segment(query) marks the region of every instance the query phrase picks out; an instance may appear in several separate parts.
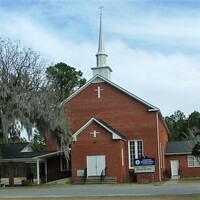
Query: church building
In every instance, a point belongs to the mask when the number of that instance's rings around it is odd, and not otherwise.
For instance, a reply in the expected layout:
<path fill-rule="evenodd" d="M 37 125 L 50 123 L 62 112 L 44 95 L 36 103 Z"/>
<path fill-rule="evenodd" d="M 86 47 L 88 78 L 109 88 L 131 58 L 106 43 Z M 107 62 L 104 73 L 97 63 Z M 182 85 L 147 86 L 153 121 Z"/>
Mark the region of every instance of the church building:
<path fill-rule="evenodd" d="M 168 130 L 159 109 L 142 99 L 129 92 L 111 81 L 111 76 L 112 70 L 107 64 L 107 55 L 105 51 L 102 24 L 102 14 L 100 14 L 100 24 L 98 54 L 96 55 L 97 63 L 96 67 L 92 68 L 93 76 L 86 84 L 79 89 L 63 102 L 66 112 L 71 124 L 71 131 L 73 135 L 73 143 L 71 146 L 71 158 L 72 180 L 74 182 L 79 179 L 93 177 L 114 177 L 117 183 L 120 183 L 132 181 L 133 176 L 137 178 L 137 182 L 147 182 L 160 181 L 163 179 L 165 168 L 165 147 L 168 140 Z"/>
<path fill-rule="evenodd" d="M 33 182 L 33 177 L 35 177 L 37 184 L 54 181 L 65 178 L 71 177 L 72 183 L 124 183 L 131 182 L 146 183 L 162 181 L 166 178 L 194 177 L 200 175 L 200 164 L 197 159 L 192 154 L 192 150 L 194 145 L 194 141 L 184 141 L 168 142 L 168 129 L 163 118 L 160 110 L 156 107 L 126 90 L 111 81 L 111 76 L 112 70 L 107 64 L 107 56 L 104 45 L 102 22 L 102 15 L 100 12 L 100 26 L 98 51 L 96 56 L 97 62 L 96 67 L 92 67 L 93 76 L 87 83 L 62 102 L 65 110 L 66 116 L 70 123 L 70 131 L 73 136 L 73 141 L 71 145 L 70 162 L 66 161 L 63 151 L 57 149 L 55 143 L 51 138 L 47 137 L 47 151 L 43 152 L 39 152 L 32 144 L 4 144 L 0 145 L 0 186 L 4 186 L 3 179 L 9 179 L 9 185 L 13 186 L 20 177 L 29 179 Z"/>

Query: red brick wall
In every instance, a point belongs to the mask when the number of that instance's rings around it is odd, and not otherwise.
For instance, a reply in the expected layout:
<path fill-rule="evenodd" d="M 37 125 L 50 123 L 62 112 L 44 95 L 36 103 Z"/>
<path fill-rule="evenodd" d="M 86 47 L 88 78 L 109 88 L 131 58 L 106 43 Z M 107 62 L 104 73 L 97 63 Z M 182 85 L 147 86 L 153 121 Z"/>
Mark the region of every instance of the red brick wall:
<path fill-rule="evenodd" d="M 59 150 L 59 148 L 56 142 L 55 143 L 55 139 L 51 138 L 53 137 L 47 136 L 46 138 L 46 142 L 47 146 L 46 144 L 46 150 L 49 151 L 54 151 Z"/>
<path fill-rule="evenodd" d="M 57 180 L 69 177 L 71 177 L 71 171 L 61 171 L 60 160 L 60 156 L 56 156 L 58 157 L 49 158 L 47 161 L 47 168 L 48 166 L 47 173 L 48 171 L 47 180 L 48 182 L 51 181 Z"/>
<path fill-rule="evenodd" d="M 157 139 L 157 135 L 156 116 L 155 112 L 148 112 L 148 107 L 140 102 L 126 95 L 117 89 L 110 85 L 106 83 L 95 83 L 90 85 L 81 92 L 71 100 L 68 103 L 66 107 L 66 112 L 71 120 L 71 131 L 74 132 L 86 123 L 91 117 L 95 117 L 103 120 L 121 133 L 129 140 L 133 140 L 142 139 L 144 143 L 144 152 L 145 156 L 152 157 L 156 159 L 156 163 L 158 163 Z M 126 142 L 125 147 L 125 170 L 124 174 L 126 175 L 125 181 L 129 178 L 128 147 L 128 142 Z M 99 86 L 102 88 L 101 95 L 100 99 L 97 98 L 97 92 L 93 91 Z M 156 167 L 155 180 L 158 180 L 158 167 Z M 73 164 L 71 169 L 74 169 Z M 115 154 L 116 157 L 116 151 Z"/>
<path fill-rule="evenodd" d="M 137 176 L 137 182 L 143 184 L 147 183 L 151 183 L 154 182 L 154 173 L 138 173 Z"/>
<path fill-rule="evenodd" d="M 160 115 L 159 122 L 159 128 L 160 144 L 160 155 L 161 159 L 160 157 L 161 171 L 161 179 L 165 178 L 164 177 L 164 173 L 166 169 L 165 168 L 165 152 L 166 144 L 168 141 L 168 130 L 166 129 L 166 125 L 165 127 L 161 118 L 161 117 Z"/>
<path fill-rule="evenodd" d="M 151 121 L 149 121 L 149 117 L 151 114 L 147 112 L 147 107 L 144 105 L 134 100 L 113 87 L 106 83 L 102 83 L 100 84 L 92 84 L 89 86 L 70 101 L 68 103 L 66 108 L 66 112 L 71 120 L 71 131 L 74 132 L 87 122 L 91 117 L 95 117 L 103 120 L 107 123 L 110 124 L 119 131 L 128 136 L 132 137 L 133 131 L 133 127 L 135 134 L 140 137 L 140 132 L 148 127 L 150 131 L 156 127 L 152 127 Z M 97 97 L 97 92 L 93 91 L 99 86 L 104 89 L 101 93 L 101 97 L 99 100 Z"/>
<path fill-rule="evenodd" d="M 116 176 L 118 182 L 123 182 L 126 177 L 124 168 L 122 165 L 121 149 L 124 148 L 124 142 L 119 140 L 112 140 L 112 135 L 103 128 L 96 123 L 94 122 L 82 132 L 77 136 L 77 140 L 72 146 L 72 179 L 76 179 L 77 177 L 77 170 L 83 170 L 87 168 L 86 159 L 87 156 L 98 155 L 105 155 L 106 157 L 106 168 L 107 176 Z M 94 138 L 94 136 L 90 134 L 90 133 L 95 130 L 100 133 L 98 133 L 96 138 Z"/>
<path fill-rule="evenodd" d="M 121 147 L 124 145 L 125 161 L 125 166 L 119 170 L 113 163 L 110 167 L 114 168 L 109 172 L 111 176 L 116 170 L 122 174 L 118 176 L 118 182 L 122 180 L 127 181 L 129 178 L 128 145 L 128 141 L 142 139 L 144 144 L 144 156 L 155 158 L 157 166 L 154 176 L 155 181 L 158 181 L 158 150 L 156 114 L 155 112 L 149 112 L 147 106 L 120 91 L 107 83 L 93 83 L 86 88 L 68 102 L 67 101 L 65 110 L 67 118 L 69 117 L 71 125 L 71 132 L 74 133 L 89 120 L 93 117 L 100 119 L 104 121 L 125 136 L 127 140 L 125 144 L 121 145 L 123 142 L 109 140 L 109 143 L 102 138 L 105 144 L 101 143 L 98 147 L 97 143 L 85 144 L 83 143 L 89 140 L 79 137 L 79 141 L 73 145 L 72 152 L 72 173 L 75 177 L 77 168 L 77 163 L 84 170 L 86 160 L 85 156 L 87 152 L 100 153 L 107 153 L 108 157 L 118 158 L 121 154 Z M 96 90 L 99 85 L 102 89 L 101 94 L 101 98 L 97 98 L 97 94 Z M 165 139 L 163 135 L 162 139 L 163 147 Z M 98 148 L 92 148 L 95 144 Z M 164 135 L 166 133 L 159 133 Z M 161 126 L 162 122 L 158 125 Z M 96 149 L 94 151 L 90 149 Z"/>
<path fill-rule="evenodd" d="M 200 167 L 188 167 L 188 162 L 187 155 L 176 155 L 172 156 L 166 156 L 166 170 L 169 172 L 171 172 L 171 168 L 170 163 L 171 160 L 179 160 L 179 165 L 180 177 L 195 177 L 199 175 L 200 175 Z"/>

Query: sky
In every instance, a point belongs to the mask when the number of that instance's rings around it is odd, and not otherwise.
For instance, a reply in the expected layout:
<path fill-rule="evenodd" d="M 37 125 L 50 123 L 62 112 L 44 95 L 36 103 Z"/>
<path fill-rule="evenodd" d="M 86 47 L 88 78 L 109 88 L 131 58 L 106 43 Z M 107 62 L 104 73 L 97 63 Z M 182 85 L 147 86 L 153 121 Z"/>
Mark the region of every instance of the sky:
<path fill-rule="evenodd" d="M 187 116 L 194 111 L 200 112 L 200 0 L 0 0 L 0 37 L 9 38 L 13 40 L 20 40 L 23 45 L 31 48 L 35 51 L 40 53 L 42 58 L 46 59 L 53 64 L 63 62 L 83 72 L 83 77 L 88 80 L 92 78 L 92 72 L 91 68 L 96 66 L 96 55 L 98 48 L 99 26 L 99 7 L 103 6 L 103 26 L 105 46 L 106 53 L 108 54 L 107 63 L 113 71 L 111 81 L 151 104 L 160 109 L 164 117 L 169 116 L 179 109 Z"/>

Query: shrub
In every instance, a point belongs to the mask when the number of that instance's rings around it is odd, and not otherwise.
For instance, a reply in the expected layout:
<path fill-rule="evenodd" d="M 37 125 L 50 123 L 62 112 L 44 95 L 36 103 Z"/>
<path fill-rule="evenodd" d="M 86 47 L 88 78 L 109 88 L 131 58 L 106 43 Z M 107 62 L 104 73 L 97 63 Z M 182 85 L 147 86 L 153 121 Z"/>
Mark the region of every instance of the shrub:
<path fill-rule="evenodd" d="M 23 179 L 21 182 L 22 186 L 27 186 L 31 185 L 31 182 L 29 180 Z"/>

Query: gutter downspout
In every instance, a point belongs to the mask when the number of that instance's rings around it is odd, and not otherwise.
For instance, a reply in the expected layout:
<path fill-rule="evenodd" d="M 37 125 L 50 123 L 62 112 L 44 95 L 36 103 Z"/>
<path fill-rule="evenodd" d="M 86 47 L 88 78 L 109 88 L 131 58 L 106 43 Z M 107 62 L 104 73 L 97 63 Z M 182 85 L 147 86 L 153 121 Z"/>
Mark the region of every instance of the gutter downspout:
<path fill-rule="evenodd" d="M 158 169 L 159 181 L 163 181 L 161 179 L 161 161 L 160 148 L 161 150 L 160 145 L 160 141 L 159 126 L 159 119 L 158 121 L 159 117 L 159 112 L 161 111 L 157 108 L 155 108 L 147 110 L 150 112 L 156 112 L 156 128 L 157 132 L 156 130 L 157 134 L 157 143 L 158 149 L 157 147 L 158 161 Z"/>
<path fill-rule="evenodd" d="M 158 147 L 157 152 L 158 150 L 157 154 L 158 152 L 158 162 L 159 170 L 158 168 L 159 172 L 159 181 L 161 181 L 161 162 L 160 147 L 160 139 L 159 130 L 159 126 L 158 117 L 159 111 L 157 111 L 156 114 L 156 121 L 157 135 L 157 143 Z"/>

